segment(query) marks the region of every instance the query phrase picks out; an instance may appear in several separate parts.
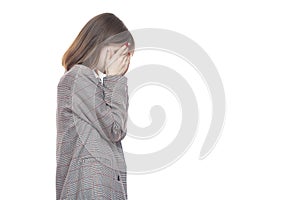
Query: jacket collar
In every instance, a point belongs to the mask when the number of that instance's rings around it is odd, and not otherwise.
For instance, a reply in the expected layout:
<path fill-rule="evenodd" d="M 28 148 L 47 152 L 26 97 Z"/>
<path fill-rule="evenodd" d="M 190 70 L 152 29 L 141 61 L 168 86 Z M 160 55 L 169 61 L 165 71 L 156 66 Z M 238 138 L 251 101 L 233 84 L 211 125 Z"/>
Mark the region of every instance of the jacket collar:
<path fill-rule="evenodd" d="M 103 78 L 107 75 L 105 74 L 100 71 L 101 70 L 95 69 L 93 71 L 95 75 L 95 77 L 100 79 L 103 84 Z M 97 70 L 97 74 L 96 72 Z"/>
<path fill-rule="evenodd" d="M 104 74 L 98 70 L 98 72 L 100 75 L 99 77 L 96 72 L 93 70 L 97 70 L 95 69 L 91 69 L 91 68 L 86 66 L 82 64 L 75 64 L 81 69 L 81 73 L 84 75 L 96 84 L 100 83 L 99 82 L 101 83 L 102 79 L 101 81 L 100 76 L 102 77 L 103 75 L 103 77 L 106 75 Z M 101 73 L 103 74 L 100 74 Z"/>

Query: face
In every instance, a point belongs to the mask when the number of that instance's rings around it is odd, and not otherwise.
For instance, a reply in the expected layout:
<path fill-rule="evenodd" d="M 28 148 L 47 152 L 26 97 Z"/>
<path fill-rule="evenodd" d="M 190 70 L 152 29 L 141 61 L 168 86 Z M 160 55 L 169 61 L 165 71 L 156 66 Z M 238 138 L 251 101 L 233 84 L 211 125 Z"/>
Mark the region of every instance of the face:
<path fill-rule="evenodd" d="M 104 65 L 107 49 L 110 49 L 113 53 L 113 55 L 121 48 L 123 44 L 110 44 L 110 45 L 103 47 L 100 54 L 100 58 L 98 66 L 97 66 L 100 71 L 103 72 L 104 72 Z M 132 51 L 129 45 L 129 51 L 127 56 L 129 56 L 129 65 L 130 63 L 130 59 L 133 55 L 134 53 L 133 49 Z"/>

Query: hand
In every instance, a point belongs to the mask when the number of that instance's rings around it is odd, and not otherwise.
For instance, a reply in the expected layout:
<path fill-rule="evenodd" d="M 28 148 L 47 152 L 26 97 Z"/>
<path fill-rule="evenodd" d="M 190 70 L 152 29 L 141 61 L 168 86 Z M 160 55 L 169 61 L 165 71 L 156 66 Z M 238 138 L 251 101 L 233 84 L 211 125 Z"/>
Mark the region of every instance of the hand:
<path fill-rule="evenodd" d="M 127 71 L 129 67 L 131 55 L 132 57 L 133 53 L 128 53 L 128 57 L 129 57 L 128 61 L 127 61 L 125 66 L 127 66 L 125 72 L 121 75 L 123 76 Z"/>
<path fill-rule="evenodd" d="M 106 75 L 124 75 L 127 71 L 129 66 L 129 62 L 130 56 L 128 56 L 128 47 L 125 45 L 124 44 L 113 56 L 113 53 L 111 49 L 108 49 L 108 51 L 106 54 L 105 63 L 105 67 Z"/>

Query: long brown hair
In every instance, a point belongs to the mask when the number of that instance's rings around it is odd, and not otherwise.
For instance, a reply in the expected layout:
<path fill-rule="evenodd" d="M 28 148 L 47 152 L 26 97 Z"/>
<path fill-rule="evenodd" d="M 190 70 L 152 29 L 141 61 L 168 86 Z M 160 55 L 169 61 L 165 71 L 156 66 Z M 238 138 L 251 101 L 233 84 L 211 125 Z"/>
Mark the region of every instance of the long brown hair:
<path fill-rule="evenodd" d="M 99 58 L 99 53 L 94 53 L 96 54 L 90 57 L 92 58 L 87 60 L 86 57 L 94 52 L 98 52 L 99 51 L 94 51 L 98 44 L 99 44 L 109 37 L 124 31 L 128 31 L 127 27 L 124 24 L 118 17 L 111 13 L 103 13 L 94 17 L 90 20 L 88 22 L 82 29 L 71 45 L 64 54 L 62 60 L 62 64 L 66 71 L 70 70 L 75 64 L 79 64 L 84 62 L 90 65 L 94 65 L 98 62 Z M 131 34 L 129 35 L 131 38 L 134 47 L 134 41 Z"/>

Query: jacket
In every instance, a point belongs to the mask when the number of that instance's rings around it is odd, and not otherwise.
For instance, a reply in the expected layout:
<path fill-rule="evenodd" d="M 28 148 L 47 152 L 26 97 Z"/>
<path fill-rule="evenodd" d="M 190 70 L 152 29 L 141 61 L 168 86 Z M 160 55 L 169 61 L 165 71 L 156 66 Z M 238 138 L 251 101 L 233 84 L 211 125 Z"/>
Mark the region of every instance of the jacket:
<path fill-rule="evenodd" d="M 100 80 L 102 85 L 103 82 L 103 77 L 104 77 L 107 75 L 101 72 L 101 71 L 97 69 L 98 70 L 95 70 L 94 71 L 95 77 L 100 79 L 99 82 Z M 97 73 L 95 72 L 96 71 L 97 71 Z"/>
<path fill-rule="evenodd" d="M 124 156 L 121 140 L 125 138 L 127 131 L 128 105 L 128 94 L 127 77 L 119 75 L 112 75 L 106 76 L 101 79 L 96 77 L 94 71 L 90 68 L 81 64 L 76 64 L 60 78 L 57 88 L 57 100 L 56 123 L 57 130 L 56 147 L 56 199 L 103 199 L 120 200 L 127 199 L 127 168 Z"/>

